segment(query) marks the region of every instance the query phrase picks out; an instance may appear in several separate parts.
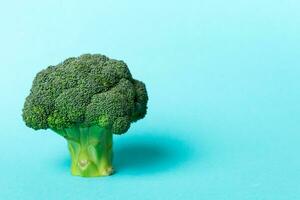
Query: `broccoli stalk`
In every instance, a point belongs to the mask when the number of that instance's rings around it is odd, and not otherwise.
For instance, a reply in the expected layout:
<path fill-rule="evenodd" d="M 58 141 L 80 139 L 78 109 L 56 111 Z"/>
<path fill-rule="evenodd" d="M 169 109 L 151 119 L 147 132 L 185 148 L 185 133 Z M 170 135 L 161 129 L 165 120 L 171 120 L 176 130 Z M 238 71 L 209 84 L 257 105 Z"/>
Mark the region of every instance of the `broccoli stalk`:
<path fill-rule="evenodd" d="M 27 126 L 36 130 L 43 129 L 50 129 L 62 136 L 67 140 L 70 153 L 72 158 L 71 169 L 72 174 L 85 177 L 102 176 L 110 175 L 113 171 L 112 162 L 112 154 L 113 134 L 120 135 L 126 132 L 130 127 L 131 123 L 143 118 L 146 114 L 147 108 L 148 97 L 145 84 L 133 78 L 126 64 L 122 61 L 115 60 L 99 54 L 87 54 L 77 57 L 69 58 L 55 66 L 50 66 L 37 74 L 33 82 L 30 92 L 25 101 L 22 116 Z"/>
<path fill-rule="evenodd" d="M 71 156 L 71 171 L 72 175 L 85 177 L 104 176 L 109 175 L 113 172 L 112 161 L 113 151 L 112 153 L 113 135 L 111 130 L 98 126 L 84 127 L 76 126 L 76 127 L 59 130 L 53 130 L 56 132 L 67 140 L 68 144 L 69 151 Z"/>

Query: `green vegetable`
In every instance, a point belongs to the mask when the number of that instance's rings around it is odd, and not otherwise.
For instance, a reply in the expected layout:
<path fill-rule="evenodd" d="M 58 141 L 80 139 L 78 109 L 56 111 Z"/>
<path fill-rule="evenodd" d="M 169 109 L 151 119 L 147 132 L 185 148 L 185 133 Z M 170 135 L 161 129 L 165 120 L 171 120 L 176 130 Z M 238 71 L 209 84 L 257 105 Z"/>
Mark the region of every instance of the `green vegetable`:
<path fill-rule="evenodd" d="M 22 116 L 27 126 L 36 130 L 43 129 L 51 129 L 66 139 L 67 141 L 72 160 L 71 171 L 73 175 L 88 177 L 109 175 L 113 173 L 112 160 L 112 154 L 113 134 L 124 134 L 129 128 L 131 123 L 143 118 L 146 114 L 148 97 L 145 84 L 133 78 L 126 64 L 122 61 L 107 58 L 106 56 L 98 54 L 85 54 L 78 57 L 72 57 L 55 66 L 51 66 L 39 72 L 33 81 L 29 96 L 26 98 Z"/>

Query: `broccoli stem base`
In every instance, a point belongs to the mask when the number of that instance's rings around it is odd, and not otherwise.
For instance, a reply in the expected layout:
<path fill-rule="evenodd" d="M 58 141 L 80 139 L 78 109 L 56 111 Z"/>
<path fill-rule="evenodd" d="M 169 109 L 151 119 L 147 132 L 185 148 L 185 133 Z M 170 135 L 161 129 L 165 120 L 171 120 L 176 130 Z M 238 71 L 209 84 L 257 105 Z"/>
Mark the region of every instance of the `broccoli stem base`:
<path fill-rule="evenodd" d="M 72 175 L 77 176 L 88 177 L 107 176 L 112 174 L 113 172 L 112 162 L 113 152 L 112 153 L 113 136 L 110 130 L 97 126 L 87 127 L 86 128 L 78 127 L 64 129 L 64 131 L 60 131 L 60 135 L 67 139 L 69 151 L 71 156 L 71 171 Z"/>

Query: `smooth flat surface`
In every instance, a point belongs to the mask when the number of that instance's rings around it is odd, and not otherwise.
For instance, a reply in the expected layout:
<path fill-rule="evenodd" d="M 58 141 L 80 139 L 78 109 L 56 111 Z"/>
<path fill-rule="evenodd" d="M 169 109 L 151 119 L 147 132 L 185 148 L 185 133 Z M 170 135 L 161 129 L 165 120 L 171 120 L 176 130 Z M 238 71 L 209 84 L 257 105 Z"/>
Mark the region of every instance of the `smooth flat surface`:
<path fill-rule="evenodd" d="M 299 103 L 300 65 L 300 2 L 295 0 L 278 1 L 264 0 L 240 1 L 236 0 L 164 1 L 30 1 L 2 1 L 0 8 L 0 75 L 1 98 L 0 103 L 1 142 L 0 149 L 0 199 L 10 200 L 57 199 L 67 200 L 98 199 L 140 199 L 147 200 L 162 199 L 267 200 L 300 200 L 300 107 Z M 132 126 L 128 134 L 114 138 L 116 174 L 110 177 L 87 179 L 70 176 L 69 168 L 70 162 L 65 140 L 49 131 L 34 131 L 24 126 L 21 117 L 21 110 L 35 74 L 46 66 L 57 63 L 70 56 L 77 56 L 83 53 L 102 53 L 112 58 L 122 59 L 127 62 L 133 75 L 147 84 L 150 99 L 148 116 Z"/>

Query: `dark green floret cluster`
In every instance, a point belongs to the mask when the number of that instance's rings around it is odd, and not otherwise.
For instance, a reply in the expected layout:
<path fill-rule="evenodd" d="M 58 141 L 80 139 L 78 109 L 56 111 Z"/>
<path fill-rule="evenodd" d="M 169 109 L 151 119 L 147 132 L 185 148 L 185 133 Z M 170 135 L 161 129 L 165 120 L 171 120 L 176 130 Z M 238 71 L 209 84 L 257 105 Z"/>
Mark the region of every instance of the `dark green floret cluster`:
<path fill-rule="evenodd" d="M 26 125 L 34 129 L 49 129 L 58 130 L 68 128 L 75 126 L 88 127 L 95 125 L 110 128 L 114 134 L 121 134 L 126 132 L 130 128 L 130 123 L 138 120 L 144 117 L 146 113 L 148 97 L 144 83 L 137 80 L 133 79 L 131 74 L 126 64 L 122 61 L 111 59 L 103 55 L 97 54 L 86 54 L 79 57 L 68 58 L 63 62 L 55 66 L 50 66 L 37 74 L 34 80 L 30 94 L 26 99 L 23 111 L 23 118 L 26 123 Z"/>

